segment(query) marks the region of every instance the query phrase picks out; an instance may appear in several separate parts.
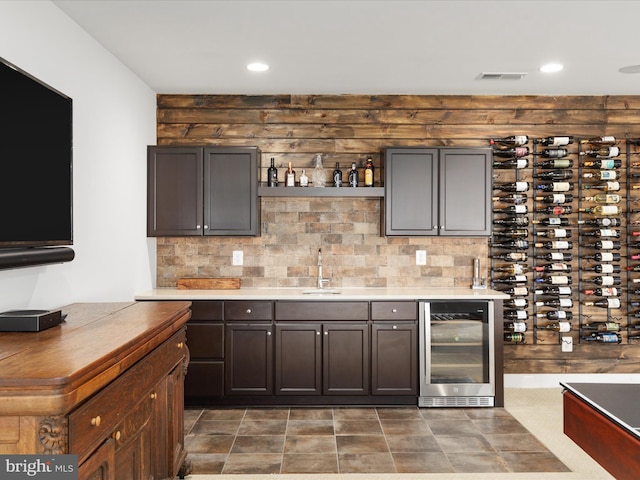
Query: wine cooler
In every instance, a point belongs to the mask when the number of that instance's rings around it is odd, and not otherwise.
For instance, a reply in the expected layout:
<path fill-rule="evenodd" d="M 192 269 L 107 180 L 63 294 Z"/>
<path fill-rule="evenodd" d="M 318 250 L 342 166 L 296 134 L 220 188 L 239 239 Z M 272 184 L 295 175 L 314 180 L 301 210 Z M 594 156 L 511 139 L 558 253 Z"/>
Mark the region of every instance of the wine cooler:
<path fill-rule="evenodd" d="M 495 399 L 495 371 L 493 319 L 493 301 L 422 301 L 420 305 L 419 325 L 420 379 L 419 407 L 493 407 Z"/>

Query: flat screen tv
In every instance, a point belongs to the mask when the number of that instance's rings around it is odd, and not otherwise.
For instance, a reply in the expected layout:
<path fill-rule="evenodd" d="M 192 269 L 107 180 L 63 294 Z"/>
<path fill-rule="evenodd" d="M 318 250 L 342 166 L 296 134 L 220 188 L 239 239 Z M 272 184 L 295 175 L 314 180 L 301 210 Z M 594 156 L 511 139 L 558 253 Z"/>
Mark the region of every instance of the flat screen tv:
<path fill-rule="evenodd" d="M 73 245 L 72 186 L 72 99 L 42 82 L 0 57 L 0 249 Z"/>

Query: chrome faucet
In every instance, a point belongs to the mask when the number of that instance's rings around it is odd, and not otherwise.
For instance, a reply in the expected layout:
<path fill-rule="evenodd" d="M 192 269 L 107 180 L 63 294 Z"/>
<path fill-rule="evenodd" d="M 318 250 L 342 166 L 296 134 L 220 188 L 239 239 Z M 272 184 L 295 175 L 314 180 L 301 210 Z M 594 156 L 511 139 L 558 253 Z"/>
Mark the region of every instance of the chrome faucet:
<path fill-rule="evenodd" d="M 321 248 L 319 248 L 318 251 L 318 275 L 317 288 L 319 289 L 323 289 L 325 283 L 329 283 L 329 279 L 325 279 L 323 278 L 322 269 L 322 259 Z"/>

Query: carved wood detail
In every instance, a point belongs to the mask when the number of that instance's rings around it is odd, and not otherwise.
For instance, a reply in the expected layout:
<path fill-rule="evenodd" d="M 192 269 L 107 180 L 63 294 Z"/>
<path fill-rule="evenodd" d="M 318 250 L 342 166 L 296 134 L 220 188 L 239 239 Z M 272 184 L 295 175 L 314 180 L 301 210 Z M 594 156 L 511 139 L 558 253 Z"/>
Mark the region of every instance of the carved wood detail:
<path fill-rule="evenodd" d="M 42 453 L 47 454 L 65 454 L 68 450 L 68 420 L 66 416 L 49 416 L 41 418 L 38 430 L 38 439 L 42 448 Z"/>

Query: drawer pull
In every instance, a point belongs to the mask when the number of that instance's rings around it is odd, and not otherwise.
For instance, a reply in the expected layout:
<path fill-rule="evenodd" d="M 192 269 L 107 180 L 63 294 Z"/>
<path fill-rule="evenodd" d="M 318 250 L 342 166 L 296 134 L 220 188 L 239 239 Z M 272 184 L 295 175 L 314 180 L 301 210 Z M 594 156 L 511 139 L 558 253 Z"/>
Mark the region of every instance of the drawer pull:
<path fill-rule="evenodd" d="M 392 313 L 397 313 L 397 309 L 395 308 L 393 308 L 392 311 Z"/>
<path fill-rule="evenodd" d="M 269 330 L 267 333 L 267 336 L 271 336 L 272 334 Z"/>
<path fill-rule="evenodd" d="M 96 427 L 100 426 L 101 422 L 101 418 L 100 416 L 96 416 L 96 417 L 91 418 L 91 425 Z"/>
<path fill-rule="evenodd" d="M 397 326 L 395 325 L 393 325 L 392 329 L 396 330 L 397 328 Z"/>
<path fill-rule="evenodd" d="M 121 432 L 119 431 L 117 431 L 114 436 L 115 440 L 118 441 L 121 439 Z"/>
<path fill-rule="evenodd" d="M 150 397 L 153 401 L 154 400 L 157 398 L 157 393 L 153 392 L 155 393 L 151 393 Z"/>
<path fill-rule="evenodd" d="M 184 342 L 180 342 L 177 344 L 177 348 L 179 349 L 182 349 L 184 346 Z"/>
<path fill-rule="evenodd" d="M 252 311 L 249 307 L 246 311 L 247 314 L 251 314 L 252 312 Z"/>

